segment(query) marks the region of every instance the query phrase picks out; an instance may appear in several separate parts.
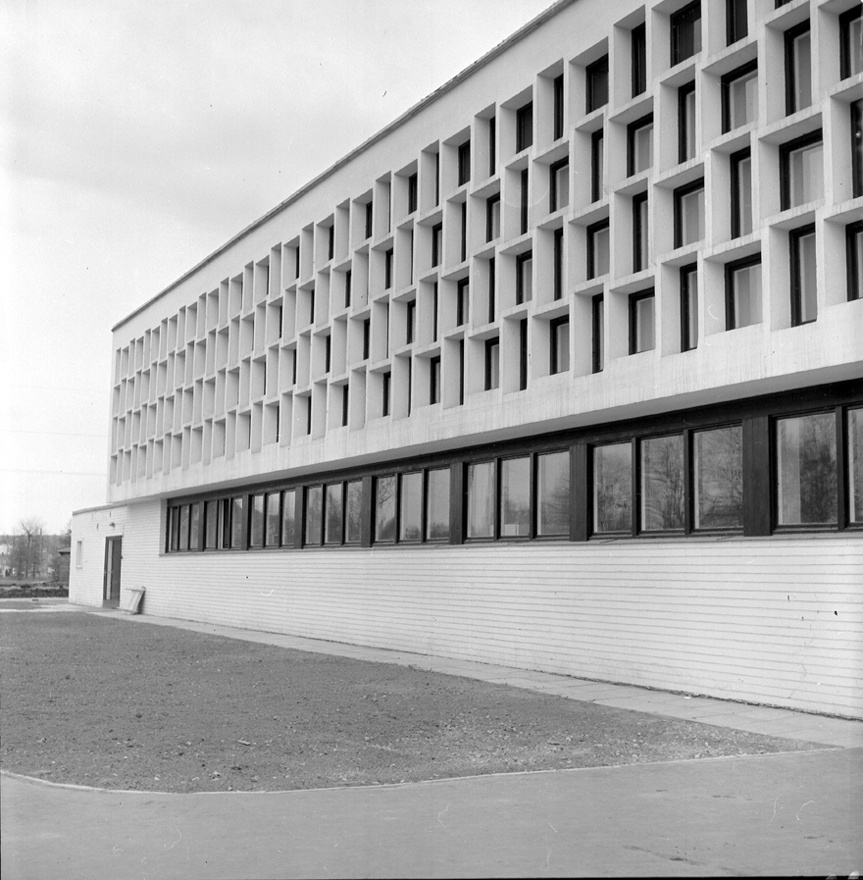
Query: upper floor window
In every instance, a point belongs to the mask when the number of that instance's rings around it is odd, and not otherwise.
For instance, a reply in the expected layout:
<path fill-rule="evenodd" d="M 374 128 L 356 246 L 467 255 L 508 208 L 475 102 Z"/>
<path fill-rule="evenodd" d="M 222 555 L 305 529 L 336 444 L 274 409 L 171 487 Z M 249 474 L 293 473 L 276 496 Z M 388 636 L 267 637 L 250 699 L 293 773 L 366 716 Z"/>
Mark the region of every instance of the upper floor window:
<path fill-rule="evenodd" d="M 496 116 L 491 116 L 488 120 L 488 139 L 489 161 L 489 176 L 493 175 L 496 170 Z"/>
<path fill-rule="evenodd" d="M 647 268 L 648 258 L 648 194 L 646 192 L 635 195 L 632 200 L 633 216 L 632 222 L 633 238 L 633 272 L 638 272 Z"/>
<path fill-rule="evenodd" d="M 675 247 L 680 247 L 702 239 L 704 234 L 704 180 L 700 179 L 674 191 L 674 233 Z"/>
<path fill-rule="evenodd" d="M 812 102 L 811 34 L 808 20 L 788 30 L 785 35 L 786 114 L 791 114 L 810 106 Z"/>
<path fill-rule="evenodd" d="M 464 278 L 457 281 L 456 290 L 456 326 L 460 326 L 466 323 L 468 319 L 469 299 L 469 278 Z"/>
<path fill-rule="evenodd" d="M 591 307 L 592 365 L 592 373 L 601 372 L 604 368 L 604 294 L 597 294 L 592 298 Z"/>
<path fill-rule="evenodd" d="M 470 141 L 468 140 L 458 146 L 458 185 L 460 186 L 468 182 L 471 176 L 471 169 L 470 165 L 471 159 Z"/>
<path fill-rule="evenodd" d="M 516 152 L 520 152 L 533 144 L 533 103 L 529 102 L 516 111 Z"/>
<path fill-rule="evenodd" d="M 591 201 L 594 202 L 602 198 L 604 187 L 604 137 L 603 130 L 599 129 L 591 135 Z"/>
<path fill-rule="evenodd" d="M 847 289 L 847 300 L 853 300 L 863 298 L 863 220 L 848 226 L 846 232 Z"/>
<path fill-rule="evenodd" d="M 636 174 L 651 167 L 652 163 L 653 141 L 653 115 L 649 114 L 630 124 L 627 129 L 627 154 L 628 176 Z"/>
<path fill-rule="evenodd" d="M 750 147 L 731 155 L 730 159 L 731 177 L 731 237 L 736 238 L 751 233 L 753 228 L 752 197 L 752 168 Z"/>
<path fill-rule="evenodd" d="M 823 197 L 823 147 L 822 134 L 820 130 L 782 145 L 780 149 L 780 197 L 782 210 L 810 203 Z"/>
<path fill-rule="evenodd" d="M 367 239 L 372 237 L 373 231 L 373 204 L 371 200 L 365 204 L 365 238 Z M 299 254 L 299 249 L 297 253 Z M 299 277 L 299 272 L 297 274 Z"/>
<path fill-rule="evenodd" d="M 550 211 L 552 212 L 569 205 L 569 161 L 567 157 L 554 163 L 550 167 Z"/>
<path fill-rule="evenodd" d="M 748 21 L 747 0 L 726 0 L 726 29 L 727 45 L 731 45 L 748 35 Z"/>
<path fill-rule="evenodd" d="M 655 301 L 654 290 L 633 294 L 629 298 L 629 330 L 630 340 L 629 353 L 633 354 L 654 349 L 655 345 Z"/>
<path fill-rule="evenodd" d="M 527 251 L 516 256 L 516 303 L 521 304 L 532 300 L 532 251 Z"/>
<path fill-rule="evenodd" d="M 863 195 L 863 99 L 853 102 L 850 106 L 851 148 L 852 186 L 852 196 L 856 198 Z"/>
<path fill-rule="evenodd" d="M 760 323 L 762 319 L 761 275 L 761 254 L 727 264 L 725 271 L 726 295 L 726 329 L 732 330 Z"/>
<path fill-rule="evenodd" d="M 589 113 L 607 104 L 609 91 L 609 60 L 607 54 L 591 64 L 586 69 L 586 112 Z"/>
<path fill-rule="evenodd" d="M 492 390 L 498 388 L 500 384 L 500 349 L 499 338 L 496 337 L 485 341 L 485 380 L 484 384 L 485 390 Z"/>
<path fill-rule="evenodd" d="M 417 172 L 409 176 L 407 181 L 408 187 L 407 191 L 408 201 L 408 213 L 410 214 L 416 212 L 418 205 L 418 177 Z"/>
<path fill-rule="evenodd" d="M 392 248 L 386 250 L 384 255 L 385 259 L 385 274 L 385 289 L 388 289 L 392 287 L 393 279 L 393 260 L 394 252 Z"/>
<path fill-rule="evenodd" d="M 442 247 L 443 241 L 442 224 L 437 224 L 432 227 L 431 250 L 431 266 L 434 267 L 440 264 L 442 257 Z"/>
<path fill-rule="evenodd" d="M 569 316 L 563 316 L 549 321 L 549 354 L 550 358 L 549 371 L 552 375 L 569 371 L 570 363 Z"/>
<path fill-rule="evenodd" d="M 564 284 L 564 229 L 561 227 L 554 230 L 553 235 L 553 297 L 556 301 L 563 297 Z"/>
<path fill-rule="evenodd" d="M 565 113 L 564 88 L 564 78 L 562 74 L 555 77 L 553 81 L 553 137 L 555 141 L 564 135 Z"/>
<path fill-rule="evenodd" d="M 734 70 L 722 77 L 721 82 L 722 117 L 722 127 L 724 132 L 732 131 L 755 120 L 757 116 L 758 97 L 757 92 L 757 59 Z"/>
<path fill-rule="evenodd" d="M 840 74 L 843 79 L 859 73 L 863 70 L 863 6 L 858 2 L 854 7 L 848 10 L 840 16 Z"/>
<path fill-rule="evenodd" d="M 586 231 L 587 241 L 587 257 L 586 276 L 588 280 L 607 274 L 609 270 L 609 242 L 610 238 L 609 227 L 609 220 L 606 219 L 587 227 Z"/>
<path fill-rule="evenodd" d="M 645 92 L 647 87 L 647 63 L 646 40 L 646 25 L 642 22 L 631 30 L 631 72 L 632 98 Z"/>
<path fill-rule="evenodd" d="M 501 201 L 500 194 L 497 193 L 488 198 L 486 205 L 486 240 L 489 242 L 496 240 L 500 235 L 501 207 Z"/>
<path fill-rule="evenodd" d="M 679 87 L 678 94 L 678 162 L 684 162 L 694 157 L 696 153 L 696 104 L 695 81 Z"/>
<path fill-rule="evenodd" d="M 429 403 L 434 404 L 439 403 L 441 399 L 441 355 L 430 357 L 429 364 Z"/>
<path fill-rule="evenodd" d="M 817 266 L 815 224 L 790 231 L 789 238 L 791 285 L 791 324 L 796 326 L 816 320 L 817 316 Z"/>
<path fill-rule="evenodd" d="M 528 168 L 524 168 L 520 174 L 520 233 L 523 234 L 527 233 L 529 222 L 529 210 L 530 206 L 529 197 L 529 172 Z"/>
<path fill-rule="evenodd" d="M 680 268 L 680 316 L 681 338 L 681 351 L 686 351 L 696 348 L 698 343 L 698 276 L 696 264 Z"/>
<path fill-rule="evenodd" d="M 673 66 L 700 52 L 702 44 L 701 27 L 701 15 L 700 0 L 695 0 L 670 16 L 671 40 L 671 65 Z"/>

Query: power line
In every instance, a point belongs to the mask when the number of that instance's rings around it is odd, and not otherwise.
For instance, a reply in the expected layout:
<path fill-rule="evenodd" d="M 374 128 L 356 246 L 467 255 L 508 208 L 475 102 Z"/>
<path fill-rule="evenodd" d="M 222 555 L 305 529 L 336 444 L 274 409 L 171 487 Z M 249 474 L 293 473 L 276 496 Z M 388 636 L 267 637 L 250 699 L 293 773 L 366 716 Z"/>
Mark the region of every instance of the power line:
<path fill-rule="evenodd" d="M 38 431 L 19 429 L 14 429 L 0 428 L 0 433 L 33 434 L 38 435 L 53 436 L 87 437 L 107 439 L 107 434 L 85 433 L 66 432 L 44 431 Z"/>

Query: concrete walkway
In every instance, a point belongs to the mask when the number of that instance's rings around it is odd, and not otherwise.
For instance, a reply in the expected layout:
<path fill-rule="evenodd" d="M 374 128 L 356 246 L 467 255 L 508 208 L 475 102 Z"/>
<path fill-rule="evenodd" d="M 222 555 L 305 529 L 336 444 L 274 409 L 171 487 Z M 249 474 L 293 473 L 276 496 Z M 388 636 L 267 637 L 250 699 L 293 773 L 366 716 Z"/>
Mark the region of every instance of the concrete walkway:
<path fill-rule="evenodd" d="M 389 786 L 278 793 L 215 793 L 188 795 L 100 791 L 47 784 L 4 774 L 0 780 L 2 816 L 2 878 L 174 878 L 560 876 L 848 875 L 863 865 L 863 723 L 604 684 L 487 665 L 112 612 L 96 612 L 121 616 L 132 625 L 169 625 L 241 639 L 463 675 L 605 704 L 797 739 L 814 740 L 833 747 L 811 752 L 491 776 Z"/>

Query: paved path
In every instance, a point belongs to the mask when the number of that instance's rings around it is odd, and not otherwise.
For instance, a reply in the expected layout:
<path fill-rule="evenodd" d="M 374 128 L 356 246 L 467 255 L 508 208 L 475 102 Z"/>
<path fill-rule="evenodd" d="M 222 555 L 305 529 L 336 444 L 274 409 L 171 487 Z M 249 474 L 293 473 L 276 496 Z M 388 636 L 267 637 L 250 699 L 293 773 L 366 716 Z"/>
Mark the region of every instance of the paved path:
<path fill-rule="evenodd" d="M 122 615 L 132 625 L 169 625 L 236 638 L 375 661 L 399 663 L 633 709 L 792 738 L 818 741 L 833 748 L 809 752 L 493 776 L 400 785 L 279 793 L 213 793 L 189 795 L 93 791 L 2 775 L 2 878 L 176 878 L 566 876 L 845 875 L 863 866 L 863 723 L 500 667 L 151 617 Z"/>

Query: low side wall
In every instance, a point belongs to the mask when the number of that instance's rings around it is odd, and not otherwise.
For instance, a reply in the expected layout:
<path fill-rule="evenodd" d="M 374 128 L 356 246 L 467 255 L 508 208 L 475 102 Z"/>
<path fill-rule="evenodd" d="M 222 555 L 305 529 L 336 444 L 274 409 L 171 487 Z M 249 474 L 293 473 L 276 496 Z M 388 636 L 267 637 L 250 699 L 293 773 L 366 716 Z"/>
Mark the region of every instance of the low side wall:
<path fill-rule="evenodd" d="M 159 503 L 131 505 L 124 523 L 123 589 L 146 586 L 145 613 L 473 660 L 863 718 L 863 535 L 776 536 L 768 539 L 639 540 L 569 543 L 492 544 L 479 546 L 160 554 L 161 526 Z M 84 601 L 75 583 L 71 601 Z"/>
<path fill-rule="evenodd" d="M 102 607 L 104 592 L 105 544 L 107 537 L 125 537 L 130 509 L 123 504 L 74 512 L 72 518 L 72 530 L 69 587 L 69 601 L 74 604 Z M 139 539 L 139 548 L 136 556 L 140 556 L 141 540 L 145 541 L 144 546 L 149 546 L 152 541 L 152 534 L 140 534 Z M 159 512 L 159 504 L 147 506 Z M 129 586 L 123 577 L 121 588 Z M 126 540 L 123 544 L 123 558 L 126 553 Z M 121 597 L 121 602 L 125 602 L 125 597 Z"/>

